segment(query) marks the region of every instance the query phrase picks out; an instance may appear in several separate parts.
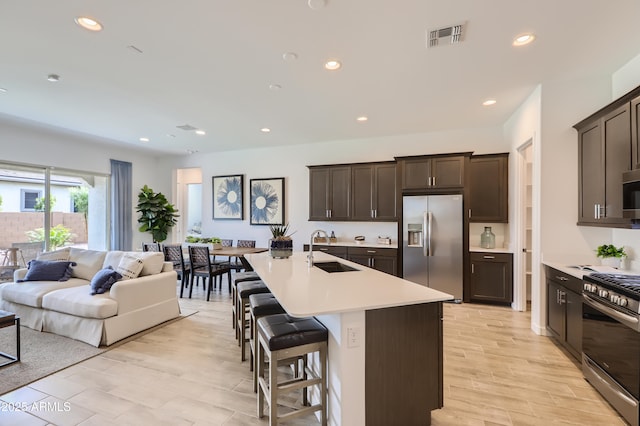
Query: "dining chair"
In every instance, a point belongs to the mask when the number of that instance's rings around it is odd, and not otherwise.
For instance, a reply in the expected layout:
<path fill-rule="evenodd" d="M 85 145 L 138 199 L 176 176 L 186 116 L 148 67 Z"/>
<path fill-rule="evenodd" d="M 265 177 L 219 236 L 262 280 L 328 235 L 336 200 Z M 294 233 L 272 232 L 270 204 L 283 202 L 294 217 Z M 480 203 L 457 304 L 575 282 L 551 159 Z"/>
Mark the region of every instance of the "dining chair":
<path fill-rule="evenodd" d="M 231 260 L 231 256 L 224 256 L 216 255 L 214 250 L 214 254 L 212 256 L 212 262 L 215 264 L 229 264 Z M 232 247 L 233 243 L 233 239 L 222 239 L 221 241 L 221 245 L 223 248 L 228 247 Z"/>
<path fill-rule="evenodd" d="M 232 261 L 230 258 L 230 264 L 232 269 L 233 269 L 237 272 L 245 270 L 245 266 L 240 259 L 241 258 L 236 256 Z M 236 246 L 238 247 L 251 248 L 255 248 L 256 244 L 256 240 L 238 240 Z"/>
<path fill-rule="evenodd" d="M 189 282 L 190 272 L 190 265 L 186 264 L 184 257 L 182 245 L 180 244 L 164 244 L 163 250 L 165 261 L 171 262 L 173 264 L 173 268 L 177 273 L 181 281 L 180 298 L 183 298 L 183 291 Z"/>
<path fill-rule="evenodd" d="M 215 264 L 211 262 L 209 247 L 205 246 L 189 246 L 190 280 L 189 299 L 192 295 L 194 277 L 203 277 L 207 283 L 206 287 L 207 301 L 210 301 L 210 294 L 215 283 L 219 281 L 219 288 L 221 288 L 222 282 L 222 276 L 226 274 L 228 281 L 229 291 L 231 291 L 231 267 L 227 264 Z"/>
<path fill-rule="evenodd" d="M 163 251 L 160 243 L 156 242 L 148 243 L 150 242 L 143 242 L 142 245 L 142 250 L 145 252 L 161 252 Z"/>

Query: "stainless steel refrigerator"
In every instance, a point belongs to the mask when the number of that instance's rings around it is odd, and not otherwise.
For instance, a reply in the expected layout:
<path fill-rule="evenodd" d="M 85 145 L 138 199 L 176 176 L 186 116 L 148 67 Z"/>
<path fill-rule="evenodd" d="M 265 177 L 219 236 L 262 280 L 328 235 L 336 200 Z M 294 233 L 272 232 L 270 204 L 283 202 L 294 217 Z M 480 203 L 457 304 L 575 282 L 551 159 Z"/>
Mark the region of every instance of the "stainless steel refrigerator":
<path fill-rule="evenodd" d="M 439 290 L 454 296 L 454 300 L 459 303 L 462 299 L 463 285 L 463 214 L 462 195 L 449 195 L 403 196 L 403 275 L 404 279 Z"/>

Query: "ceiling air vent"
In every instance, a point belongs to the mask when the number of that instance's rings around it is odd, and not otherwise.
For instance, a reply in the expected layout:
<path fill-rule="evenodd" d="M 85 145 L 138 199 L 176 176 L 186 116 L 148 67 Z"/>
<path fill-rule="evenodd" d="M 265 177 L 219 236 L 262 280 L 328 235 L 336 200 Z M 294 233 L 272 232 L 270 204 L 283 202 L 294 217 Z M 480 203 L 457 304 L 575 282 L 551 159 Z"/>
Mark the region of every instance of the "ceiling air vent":
<path fill-rule="evenodd" d="M 192 131 L 197 129 L 197 128 L 192 126 L 188 124 L 184 124 L 186 125 L 182 125 L 176 126 L 176 127 L 186 131 Z"/>
<path fill-rule="evenodd" d="M 430 30 L 429 29 L 428 34 L 427 47 L 436 47 L 442 45 L 450 45 L 459 43 L 463 40 L 465 23 L 451 26 L 438 29 Z"/>

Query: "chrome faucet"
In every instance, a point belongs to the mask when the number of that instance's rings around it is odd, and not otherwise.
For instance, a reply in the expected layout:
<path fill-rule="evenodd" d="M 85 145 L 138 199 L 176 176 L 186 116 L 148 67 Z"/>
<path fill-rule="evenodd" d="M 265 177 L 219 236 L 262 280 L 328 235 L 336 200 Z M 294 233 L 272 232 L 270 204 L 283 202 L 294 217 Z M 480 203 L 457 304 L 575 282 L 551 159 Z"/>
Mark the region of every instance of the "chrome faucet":
<path fill-rule="evenodd" d="M 311 267 L 313 266 L 313 241 L 315 236 L 317 235 L 318 237 L 322 234 L 324 234 L 324 236 L 330 244 L 330 240 L 328 235 L 324 230 L 318 229 L 314 231 L 313 231 L 310 238 L 309 251 L 309 255 L 307 256 L 308 260 L 308 266 Z"/>

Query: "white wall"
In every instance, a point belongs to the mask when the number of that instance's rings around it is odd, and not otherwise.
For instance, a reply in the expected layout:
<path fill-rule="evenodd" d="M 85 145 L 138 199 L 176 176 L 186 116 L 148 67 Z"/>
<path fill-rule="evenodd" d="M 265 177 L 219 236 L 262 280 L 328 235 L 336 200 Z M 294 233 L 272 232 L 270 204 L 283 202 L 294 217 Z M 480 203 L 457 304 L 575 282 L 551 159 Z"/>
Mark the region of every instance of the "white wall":
<path fill-rule="evenodd" d="M 135 210 L 139 188 L 147 184 L 157 192 L 161 192 L 168 196 L 171 194 L 171 169 L 163 170 L 157 167 L 157 157 L 142 150 L 136 150 L 133 146 L 115 145 L 108 145 L 96 138 L 74 134 L 51 128 L 42 127 L 30 122 L 14 120 L 10 117 L 0 116 L 0 139 L 4 148 L 2 156 L 3 161 L 42 166 L 51 166 L 100 174 L 110 174 L 110 158 L 133 163 L 133 185 L 132 204 L 133 226 L 131 231 L 133 235 L 133 248 L 141 247 L 141 241 L 151 241 L 150 235 L 137 232 L 137 214 Z"/>
<path fill-rule="evenodd" d="M 266 226 L 251 226 L 249 222 L 247 193 L 250 179 L 285 177 L 285 197 L 286 203 L 285 218 L 290 224 L 290 229 L 298 232 L 293 236 L 295 250 L 301 250 L 303 244 L 309 242 L 311 231 L 320 228 L 329 232 L 334 231 L 338 239 L 351 240 L 357 235 L 364 235 L 368 241 L 373 240 L 379 235 L 388 235 L 397 243 L 397 223 L 327 222 L 308 222 L 309 187 L 307 165 L 315 165 L 394 160 L 394 156 L 401 156 L 474 151 L 478 154 L 487 153 L 507 152 L 509 147 L 504 141 L 501 128 L 492 128 L 459 130 L 415 135 L 406 135 L 358 140 L 339 141 L 302 145 L 217 153 L 199 153 L 184 157 L 165 157 L 161 159 L 161 169 L 170 170 L 191 167 L 201 167 L 203 179 L 203 236 L 238 239 L 255 239 L 259 245 L 265 245 L 270 235 Z M 241 221 L 212 221 L 212 176 L 244 173 L 245 185 L 245 219 Z"/>

